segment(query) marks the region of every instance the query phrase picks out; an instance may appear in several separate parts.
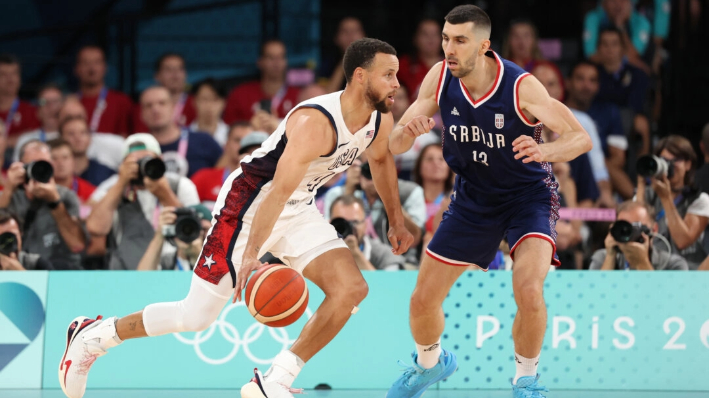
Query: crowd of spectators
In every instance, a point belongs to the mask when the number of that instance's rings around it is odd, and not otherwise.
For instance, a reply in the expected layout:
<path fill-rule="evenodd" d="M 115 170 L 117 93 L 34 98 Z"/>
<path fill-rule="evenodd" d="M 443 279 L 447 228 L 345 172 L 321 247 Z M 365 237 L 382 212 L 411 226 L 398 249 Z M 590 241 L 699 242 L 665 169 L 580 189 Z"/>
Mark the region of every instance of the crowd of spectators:
<path fill-rule="evenodd" d="M 223 182 L 242 160 L 262 144 L 298 102 L 345 88 L 341 57 L 349 44 L 366 35 L 363 23 L 354 16 L 341 19 L 333 40 L 339 52 L 323 55 L 313 83 L 298 88 L 287 83 L 288 59 L 286 44 L 276 38 L 263 41 L 256 64 L 260 77 L 229 89 L 212 77 L 190 84 L 185 59 L 178 53 L 162 54 L 154 63 L 154 85 L 142 91 L 135 104 L 129 96 L 106 86 L 107 56 L 99 46 L 85 46 L 76 53 L 74 72 L 79 88 L 72 94 L 51 83 L 40 89 L 33 104 L 19 99 L 22 65 L 13 55 L 0 55 L 0 184 L 0 270 L 42 269 L 191 270 L 212 221 L 211 213 Z M 499 50 L 500 54 L 535 76 L 547 89 L 550 96 L 566 104 L 592 138 L 594 150 L 568 163 L 553 164 L 563 208 L 615 211 L 615 223 L 585 216 L 570 216 L 557 221 L 557 247 L 563 269 L 620 270 L 709 270 L 709 235 L 709 123 L 702 133 L 701 156 L 697 156 L 689 139 L 658 129 L 656 100 L 662 69 L 671 55 L 663 47 L 669 31 L 669 0 L 654 0 L 654 8 L 627 0 L 602 0 L 584 19 L 582 52 L 573 64 L 545 54 L 534 22 L 524 19 L 512 20 Z M 413 247 L 402 256 L 392 255 L 387 238 L 388 222 L 365 156 L 357 159 L 348 171 L 336 176 L 317 192 L 316 204 L 326 218 L 346 231 L 345 240 L 362 270 L 393 270 L 414 269 L 449 205 L 455 177 L 442 156 L 440 116 L 438 122 L 432 131 L 417 138 L 411 150 L 394 158 L 399 174 L 399 191 L 407 229 L 416 237 Z M 396 122 L 416 98 L 420 84 L 431 67 L 445 58 L 440 45 L 441 22 L 437 19 L 422 18 L 412 36 L 412 52 L 400 52 L 399 87 L 392 112 Z M 637 160 L 650 154 L 667 163 L 669 172 L 647 177 L 638 172 Z M 510 269 L 509 245 L 503 240 L 491 269 Z M 198 221 L 188 238 L 175 233 L 175 225 L 187 215 Z M 634 233 L 630 241 L 619 241 L 611 226 L 627 222 Z M 557 133 L 544 127 L 542 136 L 546 142 L 556 140 Z"/>

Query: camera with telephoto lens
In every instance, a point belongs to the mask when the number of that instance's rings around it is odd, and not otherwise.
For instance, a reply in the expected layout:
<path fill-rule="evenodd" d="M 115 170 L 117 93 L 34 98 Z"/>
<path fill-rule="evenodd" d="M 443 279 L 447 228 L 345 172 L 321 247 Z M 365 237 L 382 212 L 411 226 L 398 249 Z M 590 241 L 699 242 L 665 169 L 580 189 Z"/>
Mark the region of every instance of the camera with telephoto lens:
<path fill-rule="evenodd" d="M 143 180 L 145 176 L 152 180 L 157 180 L 163 177 L 166 171 L 166 166 L 162 159 L 158 157 L 153 157 L 147 156 L 142 158 L 137 161 L 139 168 L 138 175 L 137 179 L 133 181 L 133 185 L 143 185 Z"/>
<path fill-rule="evenodd" d="M 202 228 L 201 225 L 201 219 L 195 210 L 191 208 L 178 208 L 173 211 L 177 217 L 175 223 L 171 225 L 167 225 L 163 227 L 163 235 L 167 238 L 171 238 L 173 237 L 185 243 L 190 243 L 199 237 Z"/>
<path fill-rule="evenodd" d="M 38 182 L 44 183 L 48 183 L 53 176 L 53 166 L 49 162 L 42 160 L 38 160 L 24 165 L 25 173 L 25 182 L 29 183 L 30 180 L 34 180 Z"/>
<path fill-rule="evenodd" d="M 650 228 L 639 222 L 632 223 L 622 220 L 617 220 L 611 228 L 610 233 L 615 240 L 620 243 L 626 243 L 633 242 L 644 243 L 644 239 L 642 235 L 644 233 L 649 236 L 653 233 Z"/>
<path fill-rule="evenodd" d="M 10 232 L 5 232 L 0 235 L 0 254 L 8 256 L 13 253 L 18 254 L 18 241 L 17 237 L 14 233 Z"/>
<path fill-rule="evenodd" d="M 354 234 L 355 229 L 353 224 L 349 221 L 343 218 L 339 217 L 331 220 L 330 223 L 336 230 L 339 235 L 344 239 L 348 236 Z"/>
<path fill-rule="evenodd" d="M 674 174 L 674 160 L 669 161 L 654 155 L 646 155 L 638 158 L 636 165 L 637 172 L 642 176 L 648 178 L 652 177 L 659 178 L 666 175 L 668 179 L 672 178 Z"/>

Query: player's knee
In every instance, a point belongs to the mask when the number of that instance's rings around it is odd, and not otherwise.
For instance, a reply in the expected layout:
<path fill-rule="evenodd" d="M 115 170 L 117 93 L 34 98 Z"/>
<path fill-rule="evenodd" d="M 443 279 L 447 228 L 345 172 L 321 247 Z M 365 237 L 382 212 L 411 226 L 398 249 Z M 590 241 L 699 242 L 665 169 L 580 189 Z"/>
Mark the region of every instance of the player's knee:
<path fill-rule="evenodd" d="M 205 330 L 215 321 L 219 313 L 218 311 L 206 311 L 203 309 L 193 308 L 187 307 L 183 313 L 182 319 L 183 331 L 197 332 Z"/>
<path fill-rule="evenodd" d="M 543 296 L 543 284 L 527 283 L 522 283 L 515 286 L 515 294 L 518 306 L 521 310 L 528 311 L 534 311 L 534 312 L 542 310 L 545 306 Z"/>
<path fill-rule="evenodd" d="M 410 301 L 410 312 L 413 314 L 422 314 L 429 313 L 436 310 L 440 306 L 432 300 L 428 298 L 417 288 L 412 295 Z"/>
<path fill-rule="evenodd" d="M 368 285 L 364 279 L 357 282 L 352 284 L 351 290 L 349 294 L 352 299 L 357 303 L 361 303 L 366 297 L 368 295 L 369 289 Z"/>
<path fill-rule="evenodd" d="M 357 305 L 365 299 L 369 290 L 368 285 L 364 279 L 362 277 L 357 281 L 351 282 L 337 286 L 333 286 L 333 288 L 330 292 L 326 292 L 326 294 L 336 301 L 345 303 L 348 305 Z"/>

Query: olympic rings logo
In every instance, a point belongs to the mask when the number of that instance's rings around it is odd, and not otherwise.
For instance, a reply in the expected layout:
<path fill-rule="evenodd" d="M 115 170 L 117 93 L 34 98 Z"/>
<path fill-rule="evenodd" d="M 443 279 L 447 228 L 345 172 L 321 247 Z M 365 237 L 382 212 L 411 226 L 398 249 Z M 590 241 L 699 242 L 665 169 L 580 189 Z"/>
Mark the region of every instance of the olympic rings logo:
<path fill-rule="evenodd" d="M 269 358 L 261 358 L 255 355 L 250 349 L 250 345 L 258 340 L 264 333 L 267 330 L 273 340 L 281 345 L 279 352 L 289 348 L 295 341 L 295 339 L 291 339 L 286 328 L 270 328 L 258 322 L 254 323 L 248 327 L 242 336 L 234 325 L 225 320 L 229 313 L 237 307 L 246 307 L 245 303 L 243 301 L 230 304 L 210 326 L 208 329 L 196 333 L 191 339 L 181 335 L 180 333 L 173 333 L 176 339 L 182 343 L 193 346 L 196 354 L 200 359 L 206 363 L 213 365 L 221 365 L 228 362 L 236 356 L 241 348 L 248 359 L 254 363 L 265 365 L 271 364 L 276 356 Z M 206 355 L 202 350 L 201 345 L 210 340 L 218 329 L 223 339 L 234 345 L 228 354 L 221 358 L 212 358 Z M 305 313 L 308 319 L 312 318 L 313 313 L 311 309 L 307 307 Z"/>

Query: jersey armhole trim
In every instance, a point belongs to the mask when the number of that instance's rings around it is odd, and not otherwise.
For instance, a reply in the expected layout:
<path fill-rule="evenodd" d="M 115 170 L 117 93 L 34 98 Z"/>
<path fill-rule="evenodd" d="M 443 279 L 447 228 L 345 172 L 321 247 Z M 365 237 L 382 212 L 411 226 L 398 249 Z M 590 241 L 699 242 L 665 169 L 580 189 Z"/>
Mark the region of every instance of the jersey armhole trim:
<path fill-rule="evenodd" d="M 336 123 L 332 115 L 325 108 L 320 105 L 316 104 L 304 104 L 298 108 L 304 108 L 304 107 L 316 109 L 323 113 L 326 117 L 327 116 L 331 123 L 335 133 L 335 137 L 336 141 L 334 146 L 331 152 L 325 155 L 321 155 L 320 157 L 330 157 L 336 152 L 338 143 L 339 143 L 338 138 L 338 131 Z"/>
<path fill-rule="evenodd" d="M 377 137 L 380 126 L 381 120 L 381 113 L 377 111 L 376 119 L 375 123 L 375 127 L 373 137 L 369 144 L 368 143 L 367 148 L 373 143 L 376 138 Z"/>
<path fill-rule="evenodd" d="M 442 92 L 443 84 L 443 80 L 444 80 L 446 76 L 447 64 L 446 60 L 444 60 L 442 66 L 436 91 L 436 102 L 440 107 L 440 100 Z"/>
<path fill-rule="evenodd" d="M 519 104 L 519 87 L 522 80 L 531 75 L 528 73 L 524 73 L 517 77 L 514 86 L 514 107 L 516 112 L 518 116 L 522 122 L 531 127 L 535 127 L 541 124 L 541 122 L 534 123 L 530 122 L 524 114 Z"/>

